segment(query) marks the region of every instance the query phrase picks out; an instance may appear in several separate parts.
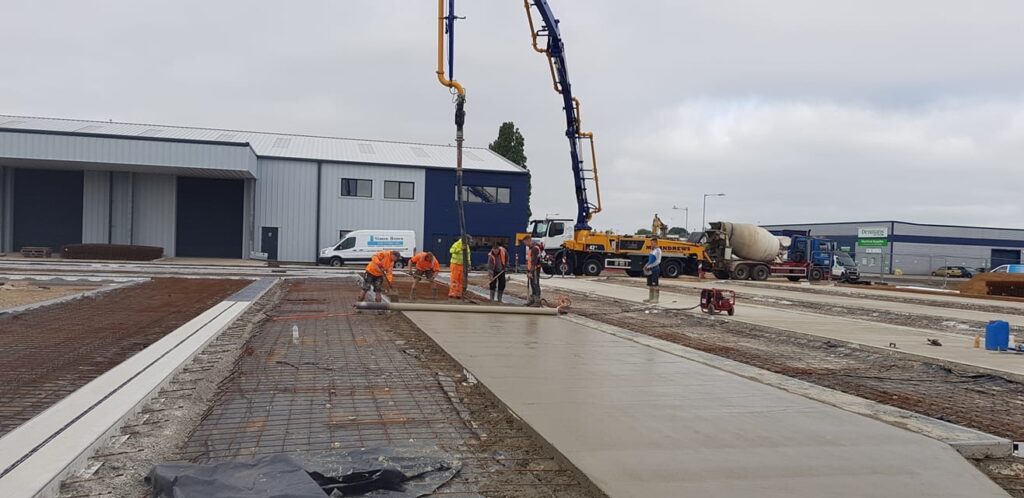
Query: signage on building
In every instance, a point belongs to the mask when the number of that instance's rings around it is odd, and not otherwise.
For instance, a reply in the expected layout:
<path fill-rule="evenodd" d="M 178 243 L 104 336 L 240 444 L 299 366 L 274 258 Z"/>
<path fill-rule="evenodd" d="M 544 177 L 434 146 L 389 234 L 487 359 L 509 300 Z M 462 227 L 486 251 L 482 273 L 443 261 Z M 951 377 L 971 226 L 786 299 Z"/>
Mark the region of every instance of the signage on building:
<path fill-rule="evenodd" d="M 888 238 L 888 227 L 881 226 L 883 227 L 858 227 L 858 239 L 883 239 Z"/>
<path fill-rule="evenodd" d="M 859 238 L 857 241 L 857 245 L 863 247 L 886 247 L 888 244 L 888 238 Z"/>

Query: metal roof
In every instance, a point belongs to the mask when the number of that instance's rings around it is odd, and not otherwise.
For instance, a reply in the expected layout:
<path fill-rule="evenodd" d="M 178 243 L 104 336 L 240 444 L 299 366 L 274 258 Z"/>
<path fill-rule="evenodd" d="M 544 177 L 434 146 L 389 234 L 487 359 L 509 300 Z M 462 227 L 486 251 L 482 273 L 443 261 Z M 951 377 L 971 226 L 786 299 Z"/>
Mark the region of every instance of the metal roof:
<path fill-rule="evenodd" d="M 181 141 L 232 144 L 248 144 L 257 156 L 320 161 L 394 165 L 439 168 L 455 168 L 456 150 L 454 146 L 330 137 L 160 125 L 5 115 L 0 114 L 0 131 L 39 132 L 66 135 L 80 135 L 123 138 L 128 137 L 144 140 Z M 524 172 L 525 170 L 486 148 L 465 147 L 463 167 L 467 169 L 500 172 Z"/>

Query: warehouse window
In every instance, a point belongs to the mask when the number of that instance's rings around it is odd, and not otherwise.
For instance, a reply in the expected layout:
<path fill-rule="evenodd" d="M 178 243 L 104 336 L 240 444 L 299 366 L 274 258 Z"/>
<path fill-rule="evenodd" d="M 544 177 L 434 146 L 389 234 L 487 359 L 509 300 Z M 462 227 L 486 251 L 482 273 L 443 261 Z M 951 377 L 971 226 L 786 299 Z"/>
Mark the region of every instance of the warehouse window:
<path fill-rule="evenodd" d="M 368 198 L 372 197 L 372 180 L 362 179 L 357 179 L 341 178 L 341 186 L 340 195 L 344 197 L 363 197 Z"/>
<path fill-rule="evenodd" d="M 410 200 L 414 199 L 414 182 L 386 181 L 384 183 L 384 199 L 403 199 Z"/>
<path fill-rule="evenodd" d="M 495 236 L 480 236 L 476 235 L 472 237 L 472 242 L 470 243 L 471 251 L 487 251 L 491 249 L 494 242 L 496 242 L 507 248 L 509 247 L 510 239 L 509 237 Z"/>
<path fill-rule="evenodd" d="M 469 186 L 463 186 L 463 201 L 470 203 L 493 203 L 506 204 L 510 203 L 510 188 L 504 187 Z"/>
<path fill-rule="evenodd" d="M 347 235 L 351 233 L 353 231 L 351 230 L 339 230 L 339 236 L 338 240 L 340 241 L 345 239 Z"/>

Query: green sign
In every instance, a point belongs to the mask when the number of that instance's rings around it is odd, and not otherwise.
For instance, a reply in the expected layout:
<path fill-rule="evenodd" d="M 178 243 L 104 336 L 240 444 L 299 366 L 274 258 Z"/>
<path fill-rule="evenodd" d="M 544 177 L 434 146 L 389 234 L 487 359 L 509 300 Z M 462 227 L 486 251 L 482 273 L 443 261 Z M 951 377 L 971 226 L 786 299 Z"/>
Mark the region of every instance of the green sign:
<path fill-rule="evenodd" d="M 888 238 L 863 238 L 857 240 L 857 245 L 863 247 L 884 247 L 888 245 Z"/>

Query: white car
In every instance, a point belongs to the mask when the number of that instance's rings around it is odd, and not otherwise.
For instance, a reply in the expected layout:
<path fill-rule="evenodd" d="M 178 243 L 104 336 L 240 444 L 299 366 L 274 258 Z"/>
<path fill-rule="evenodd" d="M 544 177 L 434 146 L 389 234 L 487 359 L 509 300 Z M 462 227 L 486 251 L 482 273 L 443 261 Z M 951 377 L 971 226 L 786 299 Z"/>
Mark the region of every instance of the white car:
<path fill-rule="evenodd" d="M 410 230 L 358 230 L 351 232 L 336 244 L 320 250 L 318 261 L 322 264 L 338 267 L 350 263 L 368 263 L 374 254 L 383 250 L 396 250 L 401 254 L 402 260 L 395 263 L 398 268 L 404 267 L 407 261 L 414 255 L 416 248 L 416 239 L 415 232 Z"/>
<path fill-rule="evenodd" d="M 1002 265 L 990 271 L 993 273 L 1024 273 L 1024 264 L 1009 264 L 1007 265 Z"/>

